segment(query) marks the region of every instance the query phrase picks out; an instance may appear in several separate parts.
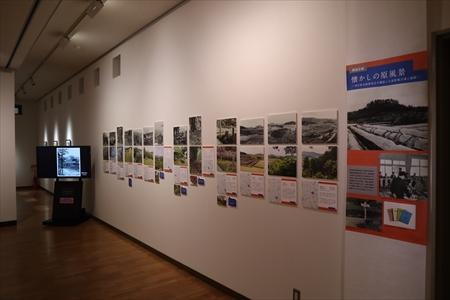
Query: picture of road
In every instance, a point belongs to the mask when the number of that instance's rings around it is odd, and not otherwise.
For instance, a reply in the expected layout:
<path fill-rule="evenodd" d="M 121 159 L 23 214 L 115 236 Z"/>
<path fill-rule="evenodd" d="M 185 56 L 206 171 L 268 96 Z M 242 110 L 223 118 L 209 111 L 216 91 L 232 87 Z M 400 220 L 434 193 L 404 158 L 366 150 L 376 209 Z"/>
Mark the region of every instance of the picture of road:
<path fill-rule="evenodd" d="M 265 165 L 264 154 L 264 147 L 252 146 L 246 146 L 240 148 L 240 172 L 247 172 L 264 174 Z"/>

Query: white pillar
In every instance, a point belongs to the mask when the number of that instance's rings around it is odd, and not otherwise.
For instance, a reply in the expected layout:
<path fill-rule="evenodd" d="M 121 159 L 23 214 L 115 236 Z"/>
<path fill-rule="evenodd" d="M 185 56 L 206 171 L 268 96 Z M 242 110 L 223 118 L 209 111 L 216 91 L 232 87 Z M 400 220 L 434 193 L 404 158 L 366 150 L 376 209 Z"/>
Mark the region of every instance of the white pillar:
<path fill-rule="evenodd" d="M 14 106 L 15 102 L 14 89 L 14 72 L 0 71 L 0 222 L 17 221 L 16 208 L 16 178 L 15 155 L 15 119 Z"/>

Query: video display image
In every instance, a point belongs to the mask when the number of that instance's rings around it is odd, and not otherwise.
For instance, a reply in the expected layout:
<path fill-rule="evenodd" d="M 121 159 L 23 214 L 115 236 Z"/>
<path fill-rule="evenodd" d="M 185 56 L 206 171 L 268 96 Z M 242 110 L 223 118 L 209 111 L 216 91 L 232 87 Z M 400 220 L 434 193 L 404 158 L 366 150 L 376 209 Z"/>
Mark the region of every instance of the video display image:
<path fill-rule="evenodd" d="M 80 177 L 81 175 L 80 152 L 80 148 L 57 148 L 56 158 L 57 168 L 57 177 Z"/>

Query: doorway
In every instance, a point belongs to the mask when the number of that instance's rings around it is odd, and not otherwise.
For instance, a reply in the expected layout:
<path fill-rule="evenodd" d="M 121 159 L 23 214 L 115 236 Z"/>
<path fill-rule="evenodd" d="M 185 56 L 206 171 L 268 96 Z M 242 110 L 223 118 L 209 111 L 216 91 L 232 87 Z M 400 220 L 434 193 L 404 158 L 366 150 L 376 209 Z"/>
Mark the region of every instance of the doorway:
<path fill-rule="evenodd" d="M 449 139 L 450 126 L 450 32 L 446 32 L 448 33 L 436 35 L 436 81 L 435 132 L 436 136 L 435 143 L 435 182 L 436 186 L 435 201 L 435 248 L 434 295 L 434 299 L 444 299 L 448 294 L 447 287 L 450 276 L 450 266 L 449 262 L 450 250 L 449 243 L 445 241 L 450 235 L 450 216 L 449 218 L 450 208 L 449 191 L 445 188 L 449 183 L 450 161 L 450 137 Z"/>

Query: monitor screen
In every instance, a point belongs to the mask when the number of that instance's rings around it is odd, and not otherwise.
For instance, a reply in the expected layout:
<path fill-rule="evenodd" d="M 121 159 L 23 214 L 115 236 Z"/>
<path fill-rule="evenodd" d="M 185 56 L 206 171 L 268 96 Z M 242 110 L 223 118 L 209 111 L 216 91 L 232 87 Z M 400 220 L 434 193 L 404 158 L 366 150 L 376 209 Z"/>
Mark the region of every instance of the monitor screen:
<path fill-rule="evenodd" d="M 91 177 L 90 152 L 90 146 L 62 146 L 60 147 L 48 146 L 37 147 L 37 168 L 38 178 L 87 178 Z"/>

